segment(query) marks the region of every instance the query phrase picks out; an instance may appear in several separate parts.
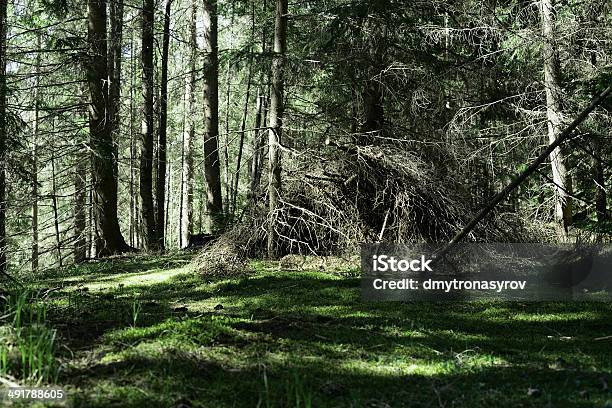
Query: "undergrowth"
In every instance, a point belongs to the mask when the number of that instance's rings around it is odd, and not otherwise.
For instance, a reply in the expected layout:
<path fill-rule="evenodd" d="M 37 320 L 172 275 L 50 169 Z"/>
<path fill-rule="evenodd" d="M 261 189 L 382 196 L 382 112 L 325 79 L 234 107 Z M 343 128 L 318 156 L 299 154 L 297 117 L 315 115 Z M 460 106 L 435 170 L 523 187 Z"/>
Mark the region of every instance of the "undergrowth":
<path fill-rule="evenodd" d="M 59 372 L 59 366 L 56 356 L 56 330 L 51 327 L 47 320 L 47 305 L 38 292 L 27 289 L 18 289 L 2 297 L 3 311 L 0 326 L 0 374 L 4 376 L 10 376 L 22 382 L 36 384 L 56 382 Z"/>

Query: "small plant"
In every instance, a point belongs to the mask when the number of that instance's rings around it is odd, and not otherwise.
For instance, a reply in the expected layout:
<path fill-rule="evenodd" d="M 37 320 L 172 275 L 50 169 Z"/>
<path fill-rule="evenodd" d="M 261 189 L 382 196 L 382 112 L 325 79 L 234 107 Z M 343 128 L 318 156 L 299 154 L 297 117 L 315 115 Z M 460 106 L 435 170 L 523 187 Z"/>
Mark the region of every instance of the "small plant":
<path fill-rule="evenodd" d="M 132 303 L 132 326 L 136 328 L 138 318 L 142 309 L 142 305 L 140 301 L 136 299 L 134 299 Z"/>
<path fill-rule="evenodd" d="M 259 398 L 257 407 L 273 408 L 277 407 L 306 408 L 312 408 L 312 395 L 310 391 L 306 389 L 304 382 L 299 376 L 297 372 L 293 372 L 293 381 L 288 380 L 285 384 L 284 392 L 280 393 L 277 397 L 273 397 L 274 394 L 271 389 L 268 380 L 265 368 L 263 369 L 263 379 L 264 389 Z"/>

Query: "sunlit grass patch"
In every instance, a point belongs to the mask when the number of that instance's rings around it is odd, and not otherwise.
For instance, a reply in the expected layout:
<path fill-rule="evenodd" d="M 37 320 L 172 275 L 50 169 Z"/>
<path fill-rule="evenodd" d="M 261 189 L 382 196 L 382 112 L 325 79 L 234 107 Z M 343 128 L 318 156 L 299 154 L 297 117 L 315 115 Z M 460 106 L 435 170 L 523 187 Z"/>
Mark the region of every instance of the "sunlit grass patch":
<path fill-rule="evenodd" d="M 464 303 L 362 303 L 357 278 L 321 271 L 282 271 L 275 265 L 255 262 L 255 272 L 247 276 L 203 278 L 182 261 L 165 264 L 161 256 L 153 262 L 146 262 L 138 269 L 132 259 L 125 266 L 114 260 L 114 268 L 125 270 L 106 278 L 91 267 L 87 274 L 78 275 L 79 283 L 54 292 L 49 307 L 67 346 L 76 348 L 75 356 L 64 355 L 70 368 L 59 380 L 73 389 L 72 399 L 77 406 L 100 407 L 178 406 L 181 402 L 191 407 L 293 407 L 310 403 L 316 407 L 401 406 L 474 406 L 541 406 L 550 400 L 553 406 L 604 406 L 607 397 L 598 379 L 612 371 L 609 343 L 592 340 L 608 334 L 612 306 L 605 304 L 468 302 Z M 529 387 L 538 387 L 543 395 L 539 400 L 526 395 Z M 82 290 L 88 284 L 98 284 L 94 289 Z M 588 390 L 589 401 L 579 395 Z"/>

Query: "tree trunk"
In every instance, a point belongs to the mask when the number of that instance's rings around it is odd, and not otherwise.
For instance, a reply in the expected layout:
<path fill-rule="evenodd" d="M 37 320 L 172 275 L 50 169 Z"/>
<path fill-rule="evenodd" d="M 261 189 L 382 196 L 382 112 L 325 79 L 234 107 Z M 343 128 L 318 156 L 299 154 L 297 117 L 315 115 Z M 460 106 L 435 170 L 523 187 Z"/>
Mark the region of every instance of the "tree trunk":
<path fill-rule="evenodd" d="M 51 195 L 53 214 L 55 233 L 56 243 L 56 247 L 58 259 L 58 262 L 60 269 L 63 265 L 61 246 L 61 241 L 59 219 L 58 207 L 57 194 L 56 177 L 55 160 L 55 146 L 51 144 L 51 168 L 52 172 L 51 176 L 52 182 L 52 188 Z"/>
<path fill-rule="evenodd" d="M 260 87 L 257 91 L 257 95 L 255 115 L 255 129 L 253 135 L 252 149 L 253 151 L 249 169 L 250 187 L 250 198 L 255 199 L 260 182 L 262 166 L 262 149 L 264 145 L 263 136 L 265 133 L 262 128 L 265 126 L 264 113 L 266 100 Z"/>
<path fill-rule="evenodd" d="M 157 160 L 156 185 L 156 209 L 157 213 L 156 222 L 156 227 L 158 243 L 158 247 L 163 250 L 165 246 L 165 197 L 166 173 L 167 125 L 168 84 L 168 65 L 170 34 L 170 13 L 172 0 L 165 0 L 164 27 L 162 45 L 161 70 L 160 112 L 159 115 Z"/>
<path fill-rule="evenodd" d="M 7 65 L 6 57 L 7 39 L 7 1 L 1 1 L 0 4 L 0 274 L 6 274 L 7 268 L 7 253 L 6 230 L 6 211 L 7 207 L 6 196 L 6 184 L 7 122 L 6 118 L 7 112 L 6 102 L 7 98 L 6 67 Z"/>
<path fill-rule="evenodd" d="M 183 168 L 181 217 L 181 228 L 180 247 L 184 247 L 188 245 L 190 237 L 193 232 L 193 180 L 194 176 L 193 161 L 193 142 L 195 134 L 195 99 L 197 51 L 197 2 L 192 2 L 192 8 L 190 28 L 190 74 L 186 81 L 185 96 L 187 105 L 186 110 L 186 124 L 183 137 Z"/>
<path fill-rule="evenodd" d="M 40 80 L 40 53 L 38 53 L 36 58 L 34 94 L 34 117 L 32 127 L 33 131 L 32 136 L 32 219 L 31 223 L 32 241 L 31 250 L 32 248 L 31 261 L 32 272 L 37 272 L 39 265 L 39 228 L 38 221 L 39 215 L 38 200 L 39 194 L 38 190 L 39 186 L 38 177 L 38 141 L 40 121 L 40 98 L 39 94 Z M 38 34 L 37 41 L 37 48 L 41 50 L 41 34 Z"/>
<path fill-rule="evenodd" d="M 206 222 L 209 232 L 215 232 L 223 227 L 223 211 L 218 144 L 218 61 L 217 0 L 204 0 L 204 104 L 205 115 L 204 124 L 204 168 L 207 193 L 206 206 Z"/>
<path fill-rule="evenodd" d="M 250 192 L 250 198 L 254 201 L 260 182 L 263 162 L 262 157 L 264 143 L 263 139 L 266 133 L 264 129 L 266 122 L 267 94 L 270 93 L 264 91 L 265 88 L 263 84 L 264 80 L 264 74 L 261 70 L 259 80 L 259 85 L 257 89 L 257 95 L 255 117 L 255 129 L 253 135 L 252 149 L 253 149 L 252 157 L 249 164 Z M 265 55 L 267 50 L 267 33 L 264 25 L 261 37 L 261 56 Z M 263 0 L 262 10 L 265 12 L 267 8 L 267 1 Z"/>
<path fill-rule="evenodd" d="M 607 196 L 605 186 L 605 176 L 604 167 L 601 158 L 602 158 L 600 145 L 601 143 L 597 135 L 592 135 L 592 150 L 593 154 L 592 161 L 592 166 L 593 178 L 595 185 L 595 206 L 598 224 L 603 227 L 605 222 L 608 220 L 607 203 Z"/>
<path fill-rule="evenodd" d="M 109 87 L 110 99 L 109 108 L 109 117 L 111 122 L 113 138 L 114 154 L 114 171 L 118 179 L 119 146 L 120 124 L 120 102 L 121 80 L 122 54 L 123 30 L 123 0 L 109 0 L 111 37 L 109 43 L 108 61 L 110 86 Z"/>
<path fill-rule="evenodd" d="M 84 144 L 81 140 L 77 140 L 76 164 L 74 172 L 74 238 L 74 263 L 81 263 L 85 261 L 87 257 L 87 238 L 86 234 L 87 220 L 87 185 L 86 181 L 87 169 L 87 156 L 83 151 Z M 83 120 L 86 121 L 86 113 L 82 112 Z M 83 89 L 82 94 L 85 100 L 85 92 Z"/>
<path fill-rule="evenodd" d="M 250 99 L 252 79 L 253 53 L 255 51 L 251 48 L 249 52 L 247 82 L 246 94 L 243 113 L 241 121 L 239 147 L 236 163 L 236 170 L 234 180 L 234 185 L 230 211 L 233 216 L 236 212 L 239 182 L 244 144 L 246 124 Z M 251 43 L 255 42 L 255 6 L 253 2 L 252 6 L 251 23 Z"/>
<path fill-rule="evenodd" d="M 111 123 L 108 113 L 108 87 L 106 25 L 106 9 L 104 0 L 88 0 L 88 36 L 90 51 L 86 69 L 91 101 L 89 111 L 90 144 L 91 152 L 93 198 L 97 256 L 103 256 L 125 252 L 130 249 L 121 234 L 117 214 L 117 180 L 114 171 L 114 152 Z"/>
<path fill-rule="evenodd" d="M 553 143 L 558 137 L 561 131 L 562 119 L 561 101 L 562 95 L 559 79 L 559 60 L 556 42 L 554 0 L 541 0 L 542 33 L 544 40 L 543 49 L 544 71 L 544 81 L 546 98 L 549 144 Z M 565 158 L 561 148 L 556 148 L 550 156 L 555 195 L 555 220 L 559 237 L 563 241 L 568 240 L 568 229 L 572 222 L 571 181 L 568 176 L 565 164 Z"/>
<path fill-rule="evenodd" d="M 224 202 L 224 207 L 223 211 L 226 216 L 229 215 L 229 207 L 231 199 L 231 184 L 229 174 L 229 155 L 230 133 L 230 114 L 231 108 L 230 104 L 231 84 L 231 74 L 232 70 L 231 61 L 228 59 L 226 70 L 226 98 L 225 121 L 225 133 L 223 147 L 223 156 L 224 160 L 223 173 L 223 182 L 225 189 L 225 195 L 226 199 Z"/>
<path fill-rule="evenodd" d="M 144 245 L 146 249 L 153 250 L 159 249 L 155 224 L 155 216 L 153 202 L 153 165 L 154 143 L 153 136 L 154 102 L 153 97 L 154 77 L 153 53 L 154 41 L 154 0 L 143 0 L 142 19 L 142 39 L 141 62 L 143 75 L 142 84 L 143 101 L 140 166 L 140 189 L 142 221 L 144 232 Z"/>
<path fill-rule="evenodd" d="M 270 115 L 270 124 L 268 133 L 269 155 L 269 167 L 268 171 L 269 183 L 268 191 L 269 195 L 269 218 L 267 247 L 268 257 L 273 259 L 278 257 L 278 235 L 276 231 L 276 220 L 280 206 L 281 176 L 281 156 L 279 147 L 281 143 L 282 129 L 284 86 L 284 71 L 286 47 L 287 17 L 288 5 L 287 0 L 277 0 L 276 7 L 275 26 L 274 45 L 272 67 L 272 85 Z"/>

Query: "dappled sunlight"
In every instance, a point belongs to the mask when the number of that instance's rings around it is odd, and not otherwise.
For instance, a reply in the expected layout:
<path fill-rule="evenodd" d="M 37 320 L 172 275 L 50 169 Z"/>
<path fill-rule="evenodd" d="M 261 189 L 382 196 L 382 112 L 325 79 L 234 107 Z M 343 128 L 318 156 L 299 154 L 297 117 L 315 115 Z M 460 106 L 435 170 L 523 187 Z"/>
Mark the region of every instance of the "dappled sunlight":
<path fill-rule="evenodd" d="M 185 274 L 189 272 L 184 268 L 171 270 L 154 270 L 137 273 L 124 273 L 112 276 L 112 277 L 93 280 L 83 284 L 83 285 L 91 290 L 97 290 L 106 288 L 110 285 L 125 286 L 150 285 L 167 281 L 178 276 Z"/>
<path fill-rule="evenodd" d="M 605 304 L 520 304 L 488 302 L 458 303 L 361 303 L 359 295 L 359 279 L 335 276 L 322 272 L 285 272 L 274 269 L 255 270 L 251 275 L 229 278 L 201 278 L 187 264 L 165 269 L 161 258 L 154 269 L 146 267 L 100 279 L 93 270 L 77 284 L 54 293 L 50 301 L 64 312 L 53 319 L 69 318 L 69 322 L 56 324 L 68 347 L 75 348 L 75 357 L 70 357 L 62 378 L 68 385 L 88 390 L 88 403 L 125 399 L 125 406 L 137 406 L 154 394 L 160 405 L 173 406 L 172 388 L 209 401 L 220 401 L 219 407 L 255 407 L 266 389 L 275 396 L 286 392 L 287 387 L 296 387 L 334 406 L 351 406 L 353 400 L 360 401 L 366 396 L 383 400 L 389 396 L 420 391 L 417 400 L 424 404 L 437 399 L 436 390 L 449 398 L 491 405 L 499 393 L 512 394 L 511 388 L 490 382 L 492 378 L 505 378 L 514 387 L 527 388 L 535 383 L 564 394 L 553 383 L 578 374 L 592 382 L 612 366 L 604 343 L 584 340 L 600 336 L 604 327 L 609 327 L 610 306 Z M 243 401 L 232 397 L 237 386 L 245 392 Z M 482 391 L 482 397 L 470 397 L 465 391 Z M 514 397 L 518 407 L 523 403 L 522 392 Z"/>

